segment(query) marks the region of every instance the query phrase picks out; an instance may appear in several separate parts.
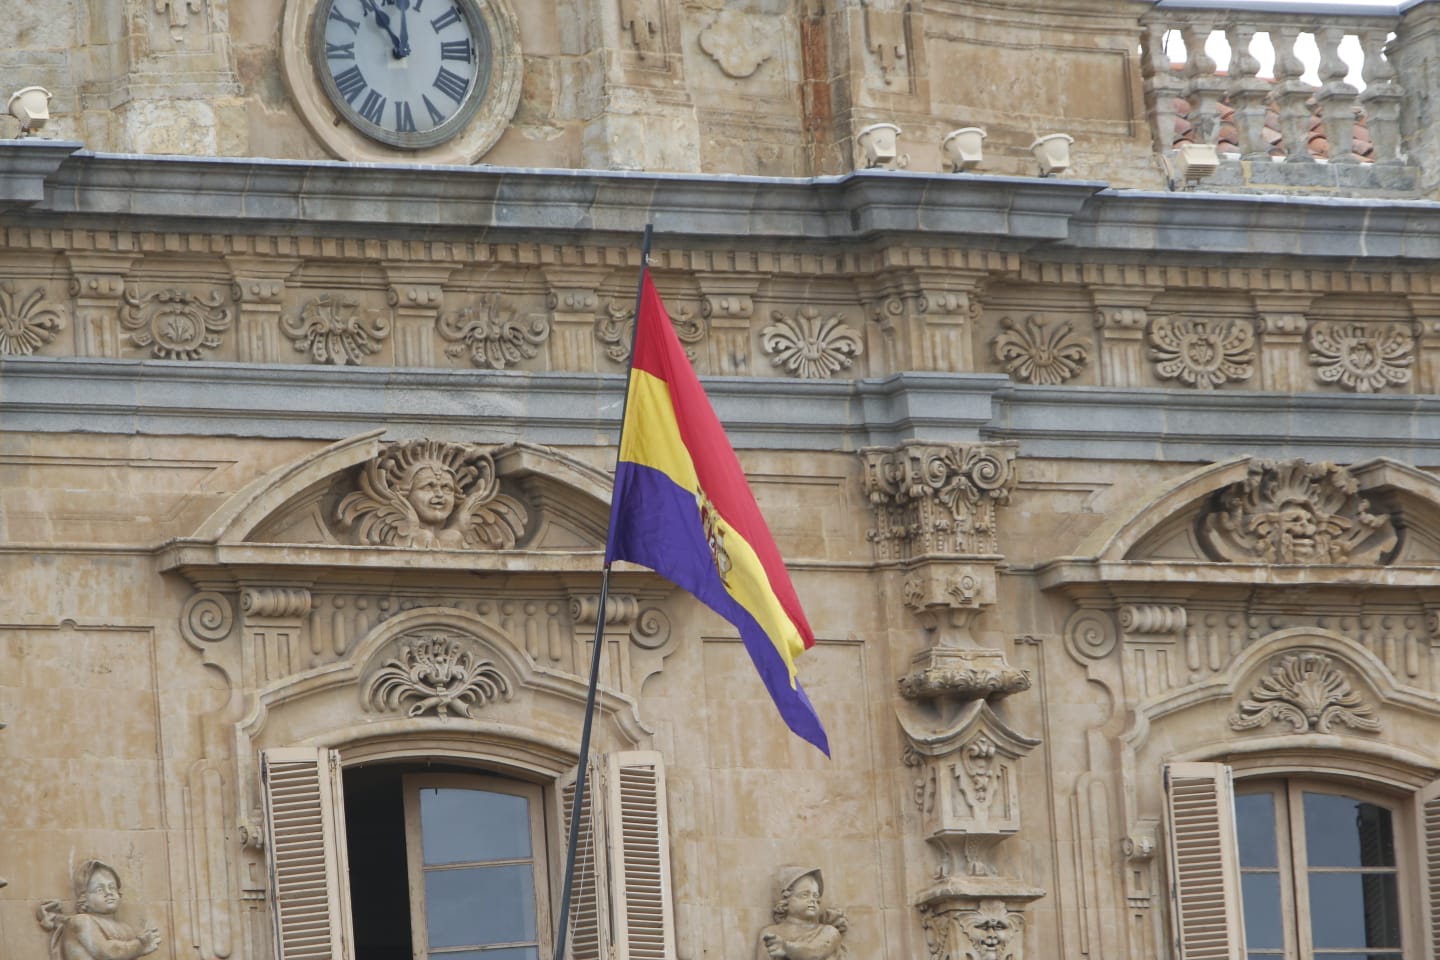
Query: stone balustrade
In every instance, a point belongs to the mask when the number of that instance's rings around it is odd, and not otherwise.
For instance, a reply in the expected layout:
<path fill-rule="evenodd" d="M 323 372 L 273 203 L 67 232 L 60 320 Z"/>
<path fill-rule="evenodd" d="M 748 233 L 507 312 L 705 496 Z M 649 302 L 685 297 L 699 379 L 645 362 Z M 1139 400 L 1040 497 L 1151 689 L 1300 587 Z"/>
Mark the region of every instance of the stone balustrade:
<path fill-rule="evenodd" d="M 1177 142 L 1177 120 L 1183 116 L 1191 126 L 1185 139 L 1220 146 L 1221 103 L 1230 108 L 1240 160 L 1272 160 L 1272 145 L 1265 131 L 1267 111 L 1275 111 L 1284 163 L 1314 163 L 1310 142 L 1313 117 L 1319 115 L 1332 164 L 1357 164 L 1352 135 L 1355 119 L 1363 115 L 1376 164 L 1401 164 L 1404 158 L 1401 120 L 1406 87 L 1394 53 L 1404 17 L 1384 9 L 1365 15 L 1363 7 L 1348 8 L 1351 12 L 1272 12 L 1275 8 L 1241 1 L 1223 10 L 1198 2 L 1159 5 L 1142 18 L 1142 66 L 1148 115 L 1158 152 L 1167 153 Z M 1355 37 L 1363 54 L 1363 91 L 1345 80 L 1350 69 L 1339 50 L 1345 37 Z M 1318 85 L 1301 79 L 1306 70 L 1297 43 L 1308 34 L 1319 51 Z M 1273 80 L 1259 77 L 1261 63 L 1253 46 L 1258 35 L 1267 34 L 1274 51 Z M 1208 38 L 1222 33 L 1232 50 L 1229 64 L 1223 72 L 1205 49 Z M 1170 52 L 1175 34 L 1184 41 L 1185 62 L 1172 62 Z M 1188 101 L 1188 112 L 1176 108 Z"/>

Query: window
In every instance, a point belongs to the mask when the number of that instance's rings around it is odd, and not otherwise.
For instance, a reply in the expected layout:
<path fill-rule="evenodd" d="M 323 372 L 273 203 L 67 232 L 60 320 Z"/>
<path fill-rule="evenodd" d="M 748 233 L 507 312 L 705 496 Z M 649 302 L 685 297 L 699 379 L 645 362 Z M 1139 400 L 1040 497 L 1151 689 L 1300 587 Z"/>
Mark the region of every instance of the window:
<path fill-rule="evenodd" d="M 1177 955 L 1182 960 L 1419 960 L 1423 955 L 1415 908 L 1406 898 L 1440 875 L 1440 814 L 1431 785 L 1410 801 L 1372 793 L 1339 781 L 1301 778 L 1242 780 L 1232 785 L 1228 766 L 1210 763 L 1177 763 L 1166 767 L 1167 828 L 1170 846 L 1170 876 Z M 1409 816 L 1418 816 L 1419 848 L 1430 866 L 1406 861 L 1415 844 L 1407 844 Z"/>
<path fill-rule="evenodd" d="M 434 960 L 544 960 L 553 948 L 552 898 L 557 901 L 568 813 L 562 801 L 573 796 L 574 773 L 541 785 L 440 762 L 387 762 L 343 768 L 337 751 L 311 748 L 278 748 L 261 753 L 278 960 L 390 960 L 396 956 Z M 673 960 L 675 955 L 662 766 L 658 753 L 637 751 L 607 755 L 589 771 L 567 955 L 621 960 Z"/>

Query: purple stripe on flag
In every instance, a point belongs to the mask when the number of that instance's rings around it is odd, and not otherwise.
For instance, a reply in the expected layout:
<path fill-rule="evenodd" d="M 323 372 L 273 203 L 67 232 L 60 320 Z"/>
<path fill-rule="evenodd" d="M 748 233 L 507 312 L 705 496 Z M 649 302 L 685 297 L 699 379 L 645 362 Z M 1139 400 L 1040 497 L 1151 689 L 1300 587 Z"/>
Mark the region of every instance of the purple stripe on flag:
<path fill-rule="evenodd" d="M 751 614 L 725 588 L 711 558 L 694 493 L 683 488 L 658 469 L 623 460 L 617 466 L 609 556 L 647 566 L 690 593 L 736 627 L 763 682 L 790 730 L 828 754 L 828 740 L 813 706 L 798 684 L 791 688 L 788 668 L 771 639 Z"/>

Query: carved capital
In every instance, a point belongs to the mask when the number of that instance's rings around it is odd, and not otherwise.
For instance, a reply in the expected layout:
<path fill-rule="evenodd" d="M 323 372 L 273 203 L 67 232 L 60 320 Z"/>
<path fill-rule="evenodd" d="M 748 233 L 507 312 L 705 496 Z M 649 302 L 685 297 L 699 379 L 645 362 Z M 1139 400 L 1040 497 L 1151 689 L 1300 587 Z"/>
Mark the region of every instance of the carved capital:
<path fill-rule="evenodd" d="M 897 448 L 870 448 L 859 452 L 864 465 L 862 480 L 876 524 L 867 535 L 875 546 L 877 559 L 888 560 L 930 555 L 994 555 L 1000 552 L 995 528 L 996 506 L 1007 503 L 1015 483 L 1014 444 L 928 444 L 912 442 Z"/>

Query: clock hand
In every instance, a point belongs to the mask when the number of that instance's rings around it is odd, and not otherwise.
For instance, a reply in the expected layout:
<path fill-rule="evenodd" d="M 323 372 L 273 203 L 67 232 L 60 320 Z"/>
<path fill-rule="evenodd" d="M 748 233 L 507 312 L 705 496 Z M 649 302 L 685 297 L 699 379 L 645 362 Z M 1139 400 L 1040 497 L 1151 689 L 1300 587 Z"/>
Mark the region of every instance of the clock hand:
<path fill-rule="evenodd" d="M 410 0 L 394 0 L 400 12 L 400 37 L 398 41 L 397 57 L 407 57 L 410 52 L 406 14 L 410 5 Z"/>
<path fill-rule="evenodd" d="M 408 48 L 403 55 L 401 38 L 396 35 L 390 26 L 390 18 L 378 5 L 375 0 L 362 0 L 363 7 L 369 12 L 373 14 L 377 25 L 384 29 L 391 39 L 392 43 L 392 53 L 397 60 L 408 54 Z"/>

